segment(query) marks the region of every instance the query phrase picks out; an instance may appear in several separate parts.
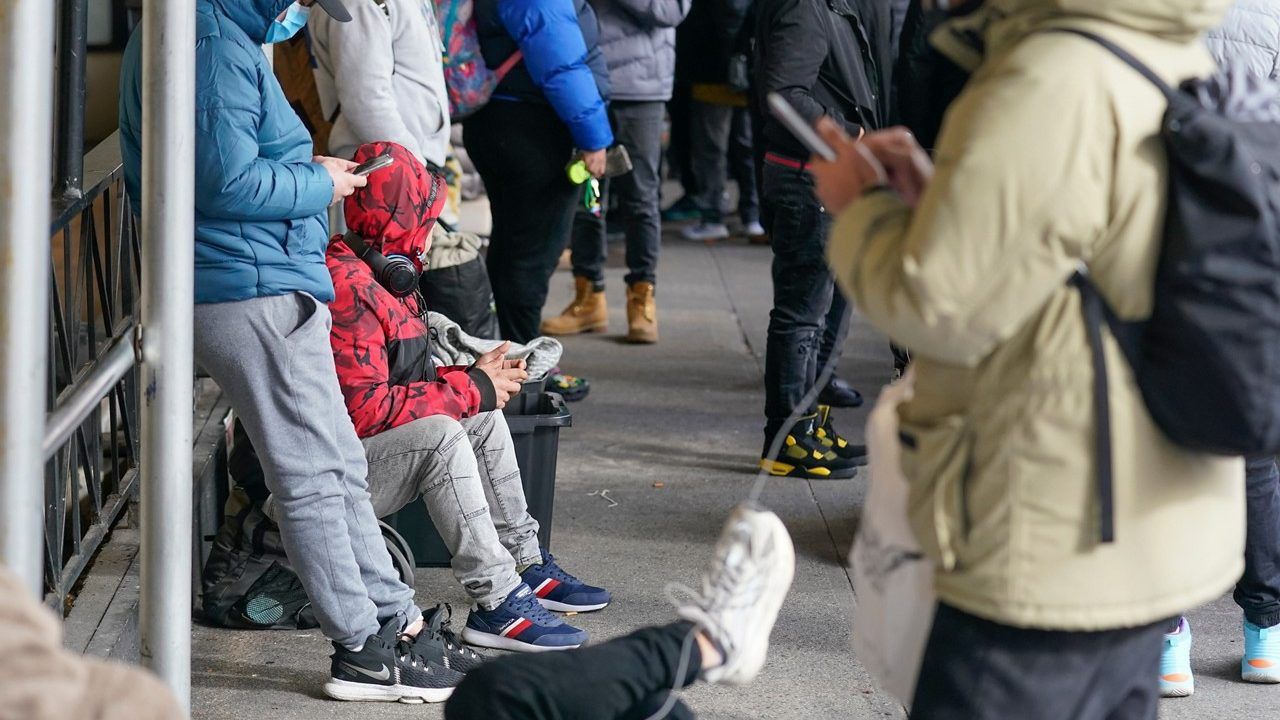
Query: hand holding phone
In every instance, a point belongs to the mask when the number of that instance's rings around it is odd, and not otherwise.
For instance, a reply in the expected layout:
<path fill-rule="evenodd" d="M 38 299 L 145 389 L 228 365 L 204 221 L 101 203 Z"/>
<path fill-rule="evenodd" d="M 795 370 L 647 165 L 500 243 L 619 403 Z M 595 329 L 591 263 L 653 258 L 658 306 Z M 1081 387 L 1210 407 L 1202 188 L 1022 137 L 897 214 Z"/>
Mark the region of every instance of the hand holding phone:
<path fill-rule="evenodd" d="M 312 161 L 321 166 L 328 172 L 334 187 L 334 191 L 330 205 L 335 204 L 354 193 L 356 189 L 366 186 L 368 181 L 364 177 L 355 175 L 353 172 L 357 167 L 355 163 L 349 160 L 324 156 L 314 156 Z"/>

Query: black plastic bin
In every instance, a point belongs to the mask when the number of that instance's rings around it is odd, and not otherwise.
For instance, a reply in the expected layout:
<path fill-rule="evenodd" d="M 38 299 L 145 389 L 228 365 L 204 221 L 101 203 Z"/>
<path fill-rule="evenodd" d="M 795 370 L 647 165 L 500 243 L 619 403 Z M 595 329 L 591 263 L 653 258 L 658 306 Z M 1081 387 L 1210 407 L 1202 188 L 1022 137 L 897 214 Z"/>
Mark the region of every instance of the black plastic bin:
<path fill-rule="evenodd" d="M 560 427 L 572 426 L 572 415 L 560 394 L 543 392 L 538 382 L 538 395 L 533 395 L 528 382 L 525 391 L 511 400 L 523 399 L 518 403 L 509 403 L 504 412 L 513 440 L 524 489 L 530 512 L 539 524 L 539 540 L 543 547 L 550 548 Z M 450 564 L 451 555 L 433 525 L 422 502 L 418 500 L 384 520 L 405 538 L 413 552 L 417 567 L 444 567 Z M 536 397 L 536 403 L 527 394 Z"/>
<path fill-rule="evenodd" d="M 542 395 L 545 389 L 546 381 L 545 376 L 539 379 L 526 381 L 523 385 L 520 393 L 510 398 L 504 410 L 505 414 L 509 420 L 514 416 L 538 415 L 541 411 L 542 403 Z"/>

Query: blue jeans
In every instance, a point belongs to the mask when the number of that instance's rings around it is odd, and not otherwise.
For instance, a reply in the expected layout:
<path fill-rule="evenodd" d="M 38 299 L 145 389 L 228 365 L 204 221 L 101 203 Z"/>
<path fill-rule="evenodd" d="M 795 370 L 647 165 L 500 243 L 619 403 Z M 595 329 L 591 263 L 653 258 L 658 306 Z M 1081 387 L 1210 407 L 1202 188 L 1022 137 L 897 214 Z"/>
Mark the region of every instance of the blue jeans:
<path fill-rule="evenodd" d="M 1247 621 L 1260 627 L 1280 626 L 1280 471 L 1273 456 L 1248 457 L 1246 467 L 1247 533 L 1245 551 L 1245 570 L 1234 591 L 1234 600 L 1241 608 Z"/>

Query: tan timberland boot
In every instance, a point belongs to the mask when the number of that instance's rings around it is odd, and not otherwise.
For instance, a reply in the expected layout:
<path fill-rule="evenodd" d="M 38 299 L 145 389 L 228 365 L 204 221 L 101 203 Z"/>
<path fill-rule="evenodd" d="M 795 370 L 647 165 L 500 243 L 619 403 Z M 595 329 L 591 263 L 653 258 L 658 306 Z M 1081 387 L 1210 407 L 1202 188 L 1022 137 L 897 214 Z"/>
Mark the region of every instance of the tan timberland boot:
<path fill-rule="evenodd" d="M 656 343 L 658 339 L 658 329 L 657 322 L 654 284 L 650 282 L 638 282 L 629 286 L 627 294 L 627 311 L 629 331 L 627 337 L 627 341 L 635 343 Z"/>
<path fill-rule="evenodd" d="M 575 277 L 575 298 L 560 315 L 544 320 L 541 326 L 541 334 L 555 336 L 573 335 L 588 332 L 603 332 L 607 330 L 608 316 L 606 297 L 604 291 L 595 291 L 592 282 L 584 277 Z"/>

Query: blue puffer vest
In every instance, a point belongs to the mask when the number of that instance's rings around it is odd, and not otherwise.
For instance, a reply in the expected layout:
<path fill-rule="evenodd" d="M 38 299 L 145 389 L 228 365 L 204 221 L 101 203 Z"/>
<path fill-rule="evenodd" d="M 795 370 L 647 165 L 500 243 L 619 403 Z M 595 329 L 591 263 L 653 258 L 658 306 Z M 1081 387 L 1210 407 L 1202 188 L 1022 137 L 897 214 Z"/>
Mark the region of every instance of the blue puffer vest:
<path fill-rule="evenodd" d="M 312 138 L 288 103 L 260 48 L 271 22 L 290 4 L 290 0 L 197 0 L 196 59 L 195 302 L 213 303 L 306 292 L 327 303 L 333 299 L 333 288 L 324 260 L 328 239 L 327 210 L 334 186 L 325 168 L 312 162 Z M 120 132 L 125 177 L 135 213 L 141 210 L 141 36 L 135 32 L 124 54 L 121 79 Z"/>

